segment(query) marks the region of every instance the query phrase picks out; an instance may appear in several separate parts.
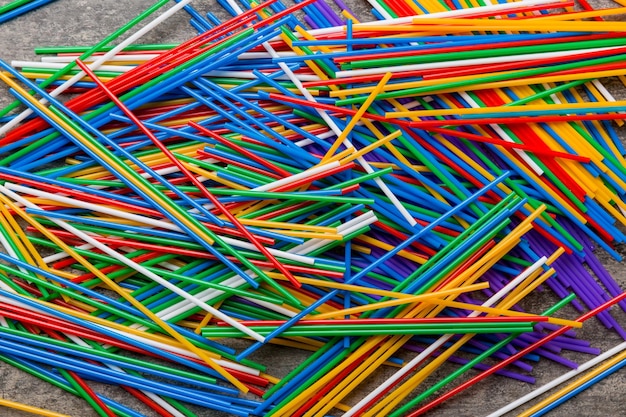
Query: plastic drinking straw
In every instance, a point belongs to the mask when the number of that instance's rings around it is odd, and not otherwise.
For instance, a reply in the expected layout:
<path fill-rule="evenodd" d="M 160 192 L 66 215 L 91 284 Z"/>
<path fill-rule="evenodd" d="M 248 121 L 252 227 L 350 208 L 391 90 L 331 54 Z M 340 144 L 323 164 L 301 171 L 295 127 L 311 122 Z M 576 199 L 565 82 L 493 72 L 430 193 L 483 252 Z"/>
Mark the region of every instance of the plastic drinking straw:
<path fill-rule="evenodd" d="M 522 356 L 533 349 L 533 348 L 544 344 L 570 329 L 570 326 L 565 326 L 555 331 L 534 344 L 522 350 L 495 366 L 492 370 L 486 371 L 475 377 L 451 391 L 445 394 L 445 396 L 449 396 L 453 392 L 462 390 L 470 384 L 482 379 L 491 373 L 500 368 L 505 366 L 512 361 Z M 576 321 L 581 322 L 585 321 L 624 299 L 626 299 L 626 293 L 623 293 L 618 296 L 605 302 L 596 308 L 580 316 Z M 433 406 L 442 400 L 442 396 L 415 412 L 420 413 Z"/>
<path fill-rule="evenodd" d="M 128 362 L 133 365 L 140 365 L 144 371 L 148 365 L 148 367 L 162 372 L 167 372 L 173 375 L 183 376 L 187 377 L 186 382 L 201 385 L 197 382 L 206 382 L 205 386 L 210 387 L 212 383 L 214 389 L 215 387 L 213 378 L 203 377 L 198 375 L 194 375 L 183 371 L 173 371 L 161 366 L 142 362 L 142 361 L 127 359 L 105 351 L 100 351 L 97 355 L 118 361 Z M 89 346 L 83 346 L 82 347 L 72 345 L 73 349 L 84 351 L 88 353 L 93 351 Z M 61 330 L 64 326 L 68 326 L 68 323 L 59 321 L 60 325 L 56 327 L 52 326 L 41 326 L 47 328 L 51 328 L 55 330 Z M 97 337 L 97 333 L 89 334 L 88 332 L 85 337 L 89 339 Z M 15 319 L 20 319 L 18 314 L 14 314 L 7 312 L 7 315 Z M 26 312 L 27 318 L 38 316 L 37 314 L 30 312 Z M 4 307 L 7 309 L 15 310 L 14 306 Z M 79 333 L 76 329 L 76 334 L 85 335 L 85 333 Z M 189 382 L 193 379 L 196 382 Z M 24 314 L 23 310 L 20 314 Z M 70 330 L 72 327 L 70 324 Z"/>
<path fill-rule="evenodd" d="M 391 200 L 393 204 L 407 221 L 412 225 L 414 225 L 415 221 L 383 182 L 379 179 L 375 179 L 376 183 Z M 282 71 L 289 77 L 306 99 L 309 102 L 316 102 L 313 96 L 304 88 L 299 80 L 295 76 L 289 67 L 284 64 L 279 62 L 278 64 Z M 328 123 L 330 128 L 334 131 L 337 136 L 341 135 L 341 131 L 335 122 L 324 111 L 318 111 L 318 114 Z M 367 173 L 371 173 L 374 171 L 369 164 L 361 157 L 356 160 L 363 166 Z M 269 43 L 266 43 L 262 46 L 275 58 L 276 53 Z M 348 148 L 352 145 L 345 138 L 344 143 Z M 241 13 L 240 9 L 237 13 Z"/>
<path fill-rule="evenodd" d="M 607 27 L 612 29 L 608 30 L 602 30 L 602 32 L 617 32 L 624 29 L 620 22 L 601 21 L 589 22 L 573 20 L 566 22 L 560 22 L 561 18 L 555 18 L 555 16 L 532 18 L 532 29 L 528 29 L 530 24 L 528 19 L 514 19 L 507 22 L 508 28 L 520 30 L 529 30 L 538 31 L 551 29 L 559 31 L 561 27 L 568 31 L 579 32 L 593 32 L 598 28 Z M 454 19 L 442 19 L 424 17 L 413 19 L 414 24 L 423 26 L 436 25 L 437 29 L 448 30 L 447 26 L 460 27 L 469 26 L 485 28 L 500 28 L 502 23 L 495 20 L 483 19 L 464 19 L 460 18 Z M 566 15 L 567 18 L 586 17 L 590 15 L 584 12 L 579 15 Z M 624 8 L 616 8 L 609 13 L 623 13 Z M 378 30 L 386 26 L 378 26 Z M 358 30 L 358 25 L 354 28 Z"/>
<path fill-rule="evenodd" d="M 491 143 L 492 139 L 487 137 L 474 135 L 448 129 L 444 129 L 428 126 L 443 126 L 447 124 L 455 124 L 454 119 L 447 119 L 444 121 L 429 121 L 409 122 L 407 125 L 426 129 L 433 132 L 444 133 L 481 142 Z M 554 152 L 528 148 L 535 153 L 540 154 L 552 155 L 567 158 L 579 159 L 579 157 L 558 152 Z M 323 109 L 334 110 L 348 115 L 355 114 L 354 110 L 342 108 L 335 108 L 330 106 L 317 103 L 312 105 Z M 281 101 L 296 103 L 305 103 L 305 100 L 282 96 L 275 94 L 270 94 L 270 98 Z M 502 146 L 509 147 L 522 150 L 527 149 L 527 145 L 510 142 L 504 142 L 501 140 L 497 140 L 498 144 Z M 386 120 L 383 116 L 376 115 L 371 113 L 365 113 L 362 117 L 374 120 Z M 482 119 L 472 119 L 472 123 L 482 123 Z M 406 122 L 399 120 L 394 120 L 394 123 L 402 125 Z M 523 120 L 532 120 L 516 117 L 515 121 L 525 122 Z M 542 121 L 542 119 L 535 118 L 534 120 Z M 582 157 L 586 161 L 588 157 Z"/>
<path fill-rule="evenodd" d="M 0 398 L 0 405 L 5 407 L 14 409 L 28 413 L 34 414 L 46 417 L 68 417 L 67 415 L 58 413 L 51 411 L 39 408 Z"/>
<path fill-rule="evenodd" d="M 138 366 L 133 364 L 124 364 L 120 361 L 115 359 L 110 358 L 118 355 L 108 354 L 109 358 L 103 355 L 99 358 L 89 354 L 90 349 L 92 351 L 94 350 L 88 346 L 83 346 L 83 349 L 79 351 L 74 345 L 74 347 L 66 342 L 60 342 L 58 343 L 53 343 L 59 350 L 68 352 L 73 351 L 71 355 L 75 355 L 86 358 L 92 357 L 96 360 L 108 364 L 112 364 L 111 370 L 119 372 L 119 368 L 114 364 L 119 364 L 127 369 L 133 369 L 146 370 L 142 366 Z M 196 380 L 187 379 L 178 377 L 180 378 L 172 378 L 172 381 L 184 381 L 188 383 L 190 382 L 194 384 L 194 386 L 211 389 L 219 392 L 217 384 L 203 384 Z M 24 337 L 20 338 L 10 334 L 7 337 L 13 340 L 21 340 L 26 344 L 35 346 L 40 345 L 45 345 L 48 338 L 40 338 L 40 342 L 33 340 L 29 340 L 33 337 L 23 335 L 31 338 L 27 341 Z M 165 379 L 169 376 L 167 371 L 156 372 L 152 371 L 155 375 L 165 375 Z M 136 383 L 139 378 L 132 378 L 131 382 Z M 12 334 L 16 332 L 8 332 Z"/>
<path fill-rule="evenodd" d="M 447 318 L 441 317 L 439 318 L 411 318 L 381 319 L 358 319 L 354 320 L 348 319 L 335 319 L 331 321 L 327 320 L 311 319 L 302 320 L 300 325 L 323 325 L 329 323 L 340 325 L 342 324 L 346 325 L 353 324 L 357 325 L 364 324 L 404 324 L 455 323 L 466 319 L 464 318 Z M 476 322 L 480 323 L 495 322 L 517 322 L 521 321 L 536 322 L 548 321 L 548 318 L 541 316 L 529 317 L 531 316 L 521 317 L 486 317 L 467 319 L 466 323 Z M 283 321 L 261 320 L 259 321 L 246 321 L 243 323 L 254 326 L 274 326 L 282 323 Z M 219 321 L 216 326 L 226 326 L 227 324 Z"/>
<path fill-rule="evenodd" d="M 103 157 L 106 166 L 111 166 L 109 162 L 113 162 L 113 166 L 118 167 L 115 169 L 121 169 L 132 177 L 130 181 L 151 196 L 152 201 L 158 201 L 161 199 L 157 195 L 160 194 L 157 190 L 150 186 L 143 178 L 124 166 L 121 161 L 111 154 L 103 147 L 95 142 L 88 143 L 82 142 L 85 146 Z M 210 246 L 205 242 L 212 242 L 216 235 L 207 229 L 197 221 L 172 203 L 163 203 L 173 210 L 172 217 L 177 222 L 184 218 L 183 224 L 189 222 L 194 224 L 191 229 L 197 231 L 190 235 L 195 236 L 198 241 L 211 251 Z M 235 267 L 234 269 L 243 276 L 247 278 L 247 274 Z M 208 237 L 201 231 L 202 229 L 210 235 Z M 259 269 L 250 265 L 254 271 Z M 35 106 L 40 106 L 39 103 L 34 102 Z M 259 275 L 264 275 L 259 270 Z M 75 131 L 78 136 L 82 135 Z M 19 89 L 19 86 L 12 84 Z M 123 174 L 121 178 L 126 178 Z M 236 254 L 232 250 L 231 254 Z M 254 282 L 250 278 L 249 282 Z M 1 73 L 0 78 L 4 77 Z M 34 100 L 28 100 L 32 103 Z M 75 136 L 77 140 L 81 139 Z M 69 130 L 73 131 L 73 127 Z M 160 205 L 157 207 L 165 207 Z M 227 262 L 227 264 L 233 264 Z M 154 192 L 158 193 L 155 195 Z"/>
<path fill-rule="evenodd" d="M 124 331 L 117 333 L 108 331 L 106 327 L 93 327 L 91 323 L 98 320 L 94 318 L 79 323 L 83 326 L 94 329 L 99 332 L 111 335 L 118 339 L 124 340 L 129 342 L 133 345 L 141 346 L 145 350 L 170 359 L 176 359 L 181 360 L 181 358 L 177 356 L 169 355 L 167 350 L 158 351 L 158 350 L 152 348 L 150 344 L 145 344 L 139 341 L 143 338 L 145 342 L 150 340 L 144 337 L 150 334 L 146 334 L 141 337 L 135 336 L 131 339 L 123 336 Z M 63 307 L 50 305 L 47 307 L 40 302 L 22 300 L 21 302 L 28 305 L 32 305 L 36 306 L 36 309 L 45 311 L 50 313 L 61 314 L 61 316 L 73 322 L 72 318 L 77 316 L 77 312 L 70 309 L 64 309 Z M 15 297 L 9 292 L 3 291 L 3 296 L 2 300 L 8 300 L 10 303 Z M 197 368 L 193 362 L 187 362 L 192 368 Z M 109 321 L 108 326 L 114 327 L 116 326 L 112 326 Z M 125 329 L 127 333 L 130 329 Z M 64 310 L 64 314 L 60 312 Z"/>
<path fill-rule="evenodd" d="M 475 358 L 444 379 L 437 385 L 442 385 L 448 380 L 454 378 L 455 375 L 461 374 L 465 370 L 470 368 L 472 364 L 480 362 L 484 358 L 501 348 L 516 337 L 515 335 L 511 335 L 506 338 L 495 344 L 490 348 L 486 350 Z M 564 305 L 562 301 L 549 310 L 554 311 L 558 309 Z M 572 293 L 571 296 L 564 299 L 569 301 L 575 297 Z M 550 313 L 546 312 L 544 314 L 548 315 Z"/>
<path fill-rule="evenodd" d="M 0 15 L 1 15 L 9 11 L 26 4 L 32 1 L 33 0 L 15 0 L 0 7 Z"/>
<path fill-rule="evenodd" d="M 100 416 L 107 417 L 114 417 L 115 415 L 105 403 L 99 398 L 96 395 L 90 387 L 86 384 L 84 380 L 75 373 L 71 371 L 66 371 L 60 368 L 59 371 L 64 378 L 68 381 L 85 400 Z"/>
<path fill-rule="evenodd" d="M 317 382 L 314 386 L 319 384 L 323 383 L 324 379 L 327 379 L 325 378 Z M 386 352 L 388 350 L 387 348 Z M 309 390 L 310 392 L 310 389 Z"/>
<path fill-rule="evenodd" d="M 196 55 L 195 59 L 193 58 L 186 64 L 181 65 L 175 72 L 177 72 L 183 69 L 199 59 Z M 150 82 L 144 85 L 144 88 L 146 88 L 152 84 L 154 84 L 160 80 L 158 76 L 157 78 Z M 237 39 L 237 35 L 231 39 L 230 38 L 230 42 Z M 229 42 L 222 43 L 222 47 L 229 44 Z M 108 108 L 104 107 L 100 109 L 103 111 L 107 109 Z M 73 106 L 73 104 L 68 102 L 68 105 Z M 6 137 L 7 141 L 10 140 L 10 137 Z M 130 77 L 132 72 L 132 71 L 128 73 Z M 222 27 L 219 27 L 215 29 L 222 29 Z M 201 53 L 200 58 L 204 57 Z M 189 44 L 193 44 L 193 42 L 188 42 Z M 208 53 L 212 53 L 212 51 L 208 51 Z M 19 128 L 21 129 L 17 129 L 17 132 L 18 131 L 23 128 Z M 140 91 L 136 91 L 135 94 L 139 92 Z M 220 46 L 218 46 L 219 50 Z M 185 46 L 187 45 L 182 45 Z M 206 51 L 205 54 L 207 53 Z"/>
<path fill-rule="evenodd" d="M 376 87 L 370 94 L 367 99 L 351 119 L 333 144 L 328 150 L 326 156 L 322 160 L 322 162 L 327 161 L 336 151 L 350 133 L 352 129 L 359 121 L 362 115 L 366 112 L 370 105 L 376 98 L 380 91 L 383 90 L 387 82 L 388 82 L 392 75 L 391 73 L 387 73 L 381 80 Z"/>
<path fill-rule="evenodd" d="M 504 333 L 529 332 L 533 329 L 532 325 L 510 325 L 488 326 L 464 324 L 457 327 L 450 325 L 446 326 L 428 327 L 422 324 L 418 329 L 414 326 L 402 326 L 398 325 L 392 326 L 387 324 L 379 328 L 372 326 L 366 329 L 354 327 L 345 327 L 337 325 L 308 326 L 304 327 L 294 326 L 280 333 L 285 337 L 298 336 L 339 336 L 343 335 L 348 336 L 364 336 L 398 334 L 417 334 L 421 335 L 430 334 L 453 333 L 457 334 L 490 332 L 491 333 Z M 211 338 L 236 337 L 242 334 L 235 331 L 212 329 L 203 329 L 202 335 Z M 257 326 L 253 328 L 259 333 L 267 335 L 276 329 Z"/>
<path fill-rule="evenodd" d="M 541 77 L 540 75 L 547 72 L 547 69 L 537 68 L 523 69 L 516 71 L 506 71 L 496 72 L 491 75 L 483 75 L 480 80 L 480 85 L 474 88 L 493 88 L 506 83 L 512 84 L 515 81 L 502 81 L 505 80 L 512 80 L 516 78 L 525 78 L 524 85 L 528 85 L 528 80 L 535 80 L 539 82 L 552 81 L 561 81 L 571 79 L 576 79 L 575 76 L 565 76 L 561 75 L 552 79 L 548 76 Z M 478 81 L 477 76 L 461 76 L 438 80 L 433 80 L 415 81 L 408 83 L 412 88 L 405 89 L 403 93 L 416 94 L 420 94 L 437 90 L 442 91 L 456 87 L 466 87 L 473 84 L 479 84 L 472 81 Z M 564 71 L 600 64 L 617 61 L 621 59 L 620 55 L 604 58 L 595 58 L 576 63 L 569 63 L 557 64 L 550 67 L 550 72 Z M 353 104 L 364 101 L 363 98 L 355 97 L 356 98 L 338 100 L 337 104 Z M 602 71 L 592 72 L 581 74 L 578 79 L 588 79 L 598 75 L 604 75 Z M 380 98 L 396 97 L 400 95 L 398 91 L 394 92 L 384 92 L 380 94 Z M 343 94 L 350 94 L 362 92 L 366 92 L 371 88 L 367 87 L 362 89 L 355 89 L 348 90 Z M 356 74 L 344 74 L 337 72 L 338 76 Z M 401 70 L 407 70 L 411 68 L 407 66 Z M 395 84 L 388 84 L 387 89 L 388 89 Z M 448 83 L 441 83 L 444 79 Z M 610 75 L 610 70 L 605 72 Z M 428 64 L 416 64 L 419 65 L 430 65 Z M 435 66 L 438 64 L 433 64 L 429 66 Z M 457 65 L 461 61 L 456 61 Z"/>
<path fill-rule="evenodd" d="M 77 393 L 67 382 L 57 375 L 51 373 L 38 366 L 37 364 L 17 358 L 3 355 L 0 355 L 3 361 L 17 368 L 33 375 L 62 389 L 71 394 L 77 395 Z M 101 395 L 99 396 L 116 411 L 118 415 L 135 417 L 139 414 Z"/>
<path fill-rule="evenodd" d="M 467 369 L 467 365 L 454 373 L 450 375 L 425 392 L 411 401 L 415 403 L 418 402 L 421 398 L 425 398 L 428 395 L 433 392 L 441 386 L 448 382 L 452 379 L 457 375 L 459 375 L 462 371 L 462 369 Z M 515 297 L 512 297 L 519 288 L 519 286 L 516 290 L 512 291 L 510 296 L 506 297 L 509 299 L 508 304 L 513 305 L 516 301 Z M 545 273 L 539 278 L 535 282 L 539 281 L 539 283 L 546 278 L 550 274 Z M 526 280 L 530 279 L 532 278 L 527 276 Z"/>
<path fill-rule="evenodd" d="M 497 294 L 496 298 L 493 299 L 494 301 L 498 299 L 498 297 L 502 297 L 507 292 L 509 288 L 514 288 L 515 285 L 525 279 L 527 275 L 523 274 L 517 279 L 512 281 L 509 286 L 504 288 Z M 424 356 L 420 355 L 419 357 L 414 360 L 416 361 L 421 361 Z M 450 335 L 446 337 L 448 338 L 444 337 L 440 343 L 442 343 L 446 341 L 451 335 Z M 405 369 L 411 369 L 414 367 L 409 364 L 407 364 Z M 492 303 L 488 300 L 489 301 L 485 304 L 488 305 Z M 394 377 L 396 377 L 402 373 L 397 373 L 399 374 L 394 375 Z M 384 389 L 384 385 L 383 387 L 382 385 L 380 389 Z M 473 314 L 475 315 L 479 314 L 477 312 Z M 437 344 L 433 345 L 436 346 L 440 346 Z M 358 407 L 354 409 L 354 410 L 358 409 Z M 531 270 L 533 269 L 529 269 L 529 271 Z M 418 363 L 420 362 L 416 362 L 414 363 Z"/>
<path fill-rule="evenodd" d="M 422 117 L 444 115 L 453 113 L 456 115 L 475 115 L 487 113 L 491 116 L 497 116 L 499 112 L 501 114 L 511 113 L 519 115 L 520 110 L 515 107 L 503 106 L 499 108 L 495 107 L 461 108 L 453 109 L 429 110 L 389 112 L 384 115 L 388 118 L 407 117 Z M 607 111 L 614 111 L 617 109 L 612 106 L 606 107 L 605 103 L 572 103 L 570 104 L 532 105 L 525 105 L 523 113 L 528 116 L 543 114 L 557 114 L 561 112 L 566 113 L 576 113 L 578 108 L 582 112 L 590 112 L 591 109 L 601 109 Z"/>
<path fill-rule="evenodd" d="M 1 342 L 2 349 L 18 355 L 31 359 L 34 357 L 36 361 L 58 366 L 74 370 L 80 373 L 88 375 L 92 378 L 99 379 L 106 381 L 114 381 L 119 378 L 115 375 L 108 375 L 108 372 L 104 372 L 102 367 L 98 367 L 94 370 L 92 365 L 82 362 L 83 368 L 80 367 L 80 363 L 73 359 L 68 358 L 65 364 L 60 360 L 54 357 L 55 355 L 39 349 L 35 349 L 28 347 L 24 347 L 23 353 L 17 352 L 16 345 L 6 342 Z M 170 395 L 171 397 L 180 399 L 187 395 L 186 401 L 206 405 L 208 401 L 202 400 L 201 396 L 210 397 L 205 393 L 199 394 L 191 390 L 175 389 L 168 393 L 164 387 L 159 387 L 157 383 L 151 383 L 147 381 L 143 381 L 147 388 L 151 389 L 160 394 Z M 241 410 L 242 406 L 237 406 L 232 402 L 238 402 L 233 396 L 230 403 L 227 402 L 228 397 L 217 398 L 213 397 L 209 407 L 219 410 L 225 411 L 227 406 L 233 407 L 231 412 L 237 415 L 245 415 L 245 411 Z M 131 381 L 129 377 L 129 385 L 141 386 Z M 93 376 L 98 370 L 102 371 L 101 375 Z M 36 356 L 38 352 L 40 356 Z"/>

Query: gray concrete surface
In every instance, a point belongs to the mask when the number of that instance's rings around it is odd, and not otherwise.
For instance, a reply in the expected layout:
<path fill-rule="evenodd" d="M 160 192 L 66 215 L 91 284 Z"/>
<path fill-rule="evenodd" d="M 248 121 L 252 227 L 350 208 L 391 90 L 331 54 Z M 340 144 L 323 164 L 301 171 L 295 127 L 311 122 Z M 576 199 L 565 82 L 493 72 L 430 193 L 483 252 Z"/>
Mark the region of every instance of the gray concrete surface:
<path fill-rule="evenodd" d="M 110 0 L 91 1 L 87 0 L 59 0 L 54 3 L 20 18 L 0 26 L 0 58 L 5 60 L 34 58 L 33 48 L 37 46 L 56 45 L 92 45 L 153 3 L 149 0 L 132 0 L 128 1 Z M 0 362 L 0 398 L 18 401 L 78 417 L 90 417 L 96 415 L 84 402 Z M 512 400 L 532 390 L 533 386 L 501 377 L 492 377 L 487 381 L 481 382 L 460 396 L 431 412 L 432 416 L 480 416 L 499 408 Z M 626 403 L 621 399 L 626 390 L 626 373 L 618 373 L 555 410 L 550 415 L 555 417 L 590 416 L 626 416 Z M 173 42 L 185 40 L 195 33 L 187 23 L 188 16 L 184 13 L 179 13 L 145 38 L 143 42 Z M 301 361 L 305 356 L 279 348 L 268 348 L 255 357 L 270 365 L 270 373 L 280 376 L 286 373 Z M 580 333 L 581 337 L 593 341 L 593 346 L 605 350 L 621 342 L 620 338 L 591 320 Z M 540 385 L 567 371 L 564 367 L 542 360 L 533 373 Z M 626 289 L 626 271 L 623 264 L 618 264 L 603 254 L 601 259 Z M 115 387 L 95 386 L 99 391 L 129 404 L 133 402 Z M 197 0 L 192 3 L 200 10 L 222 11 L 213 0 Z M 0 417 L 18 417 L 26 414 L 0 407 Z M 596 7 L 617 7 L 611 0 L 593 1 Z M 568 358 L 582 362 L 591 358 L 586 355 L 567 354 Z M 220 417 L 224 414 L 203 410 L 197 415 L 209 417 Z M 7 95 L 4 86 L 0 86 L 0 104 L 7 103 Z M 361 10 L 365 5 L 359 0 L 353 0 L 348 3 Z M 537 297 L 537 305 L 531 307 L 531 311 L 540 311 L 541 297 Z M 616 312 L 616 317 L 626 325 L 626 318 L 622 312 Z M 574 316 L 574 311 L 565 311 L 564 315 Z M 370 385 L 377 385 L 375 378 Z M 1 6 L 8 1 L 0 1 Z"/>

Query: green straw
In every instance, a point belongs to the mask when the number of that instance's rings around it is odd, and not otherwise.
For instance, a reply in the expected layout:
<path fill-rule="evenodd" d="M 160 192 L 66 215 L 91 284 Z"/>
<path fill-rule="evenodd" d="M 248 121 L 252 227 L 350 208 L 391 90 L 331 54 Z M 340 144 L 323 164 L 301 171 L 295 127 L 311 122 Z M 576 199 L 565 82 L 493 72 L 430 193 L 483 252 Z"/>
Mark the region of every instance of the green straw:
<path fill-rule="evenodd" d="M 357 336 L 390 335 L 421 335 L 444 334 L 493 333 L 503 332 L 508 333 L 516 331 L 529 332 L 534 328 L 532 324 L 521 322 L 513 322 L 511 323 L 473 323 L 469 324 L 463 323 L 433 324 L 384 324 L 380 325 L 346 324 L 305 325 L 295 325 L 280 333 L 280 337 L 288 337 Z M 202 336 L 210 338 L 235 338 L 246 337 L 245 333 L 233 328 L 223 327 L 202 328 Z M 248 326 L 252 329 L 265 337 L 280 326 Z"/>

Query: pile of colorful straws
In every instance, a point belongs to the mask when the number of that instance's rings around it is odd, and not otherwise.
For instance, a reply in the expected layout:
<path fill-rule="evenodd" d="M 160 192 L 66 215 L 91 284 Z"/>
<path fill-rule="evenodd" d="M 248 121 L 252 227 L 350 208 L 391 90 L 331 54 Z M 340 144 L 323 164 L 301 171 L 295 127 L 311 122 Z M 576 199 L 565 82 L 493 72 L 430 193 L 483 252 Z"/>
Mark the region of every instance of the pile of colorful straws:
<path fill-rule="evenodd" d="M 41 62 L 0 62 L 0 79 L 17 100 L 0 113 L 0 360 L 83 398 L 100 416 L 141 416 L 140 412 L 95 391 L 92 382 L 119 385 L 162 416 L 193 416 L 197 406 L 241 416 L 418 416 L 491 375 L 533 382 L 531 360 L 553 361 L 574 370 L 490 415 L 501 415 L 576 376 L 576 380 L 521 415 L 540 415 L 626 364 L 626 342 L 604 353 L 577 337 L 575 330 L 592 318 L 626 339 L 626 332 L 609 310 L 614 304 L 626 309 L 626 295 L 595 256 L 595 247 L 621 259 L 614 246 L 626 240 L 626 159 L 616 128 L 623 125 L 625 101 L 616 100 L 599 79 L 626 82 L 626 23 L 614 20 L 626 7 L 594 10 L 585 1 L 527 0 L 512 2 L 371 0 L 373 17 L 356 16 L 341 0 L 264 1 L 217 0 L 234 18 L 224 21 L 191 7 L 191 0 L 160 1 L 93 47 L 40 48 Z M 187 12 L 199 35 L 179 45 L 141 44 L 139 39 L 177 12 Z M 255 362 L 254 353 L 272 344 L 309 352 L 308 358 L 283 378 L 272 377 L 272 365 Z M 523 307 L 540 291 L 556 301 L 546 311 L 529 311 Z M 569 351 L 595 355 L 581 367 L 560 354 Z M 0 399 L 0 404 L 52 416 L 59 414 Z M 390 372 L 374 390 L 367 382 L 383 367 Z M 41 2 L 18 2 L 0 8 L 0 19 L 14 9 Z M 447 362 L 456 364 L 452 373 L 437 373 Z"/>

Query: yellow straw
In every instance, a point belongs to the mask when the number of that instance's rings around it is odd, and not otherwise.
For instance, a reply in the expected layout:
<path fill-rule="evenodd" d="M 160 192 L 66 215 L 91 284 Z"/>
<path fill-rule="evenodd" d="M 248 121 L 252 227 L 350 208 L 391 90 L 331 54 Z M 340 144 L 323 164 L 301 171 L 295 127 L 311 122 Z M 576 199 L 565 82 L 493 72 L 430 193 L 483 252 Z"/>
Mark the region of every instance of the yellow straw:
<path fill-rule="evenodd" d="M 571 110 L 582 109 L 602 109 L 607 107 L 620 106 L 626 106 L 626 101 L 617 101 L 613 102 L 608 102 L 600 103 L 594 102 L 578 103 L 556 104 L 531 105 L 517 106 L 500 106 L 488 107 L 466 108 L 438 109 L 428 110 L 405 111 L 387 112 L 384 116 L 388 118 L 421 117 L 441 116 L 450 115 L 476 115 L 496 113 L 517 113 L 521 111 L 534 111 L 561 110 L 565 113 Z"/>
<path fill-rule="evenodd" d="M 32 406 L 0 398 L 0 406 L 2 406 L 29 413 L 45 417 L 71 417 L 71 416 Z"/>
<path fill-rule="evenodd" d="M 386 73 L 357 111 L 329 149 L 326 154 L 322 159 L 321 164 L 327 163 L 347 137 L 366 111 L 376 98 L 379 93 L 385 88 L 385 86 L 393 74 L 391 73 Z"/>
<path fill-rule="evenodd" d="M 344 165 L 356 159 L 361 157 L 379 147 L 385 145 L 389 143 L 394 139 L 398 138 L 403 133 L 399 130 L 397 130 L 392 133 L 368 145 L 346 157 L 340 160 L 341 165 Z M 329 161 L 333 159 L 332 157 Z"/>
<path fill-rule="evenodd" d="M 442 297 L 449 295 L 453 295 L 465 292 L 469 292 L 478 290 L 488 288 L 488 283 L 480 283 L 458 288 L 453 288 L 426 294 L 417 295 L 399 299 L 383 301 L 362 306 L 339 310 L 328 313 L 311 316 L 312 319 L 324 319 L 349 315 L 390 307 L 421 302 L 427 302 L 438 303 Z"/>

